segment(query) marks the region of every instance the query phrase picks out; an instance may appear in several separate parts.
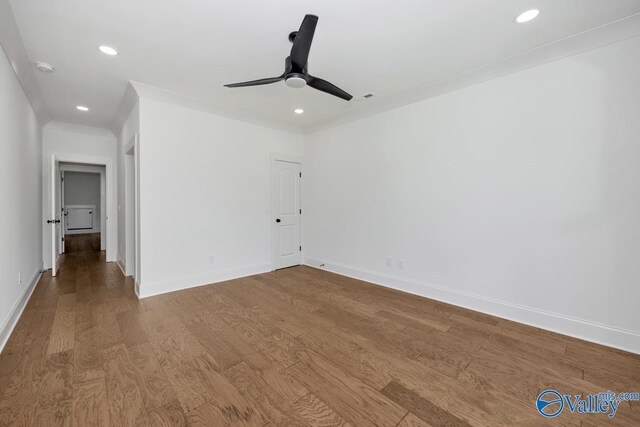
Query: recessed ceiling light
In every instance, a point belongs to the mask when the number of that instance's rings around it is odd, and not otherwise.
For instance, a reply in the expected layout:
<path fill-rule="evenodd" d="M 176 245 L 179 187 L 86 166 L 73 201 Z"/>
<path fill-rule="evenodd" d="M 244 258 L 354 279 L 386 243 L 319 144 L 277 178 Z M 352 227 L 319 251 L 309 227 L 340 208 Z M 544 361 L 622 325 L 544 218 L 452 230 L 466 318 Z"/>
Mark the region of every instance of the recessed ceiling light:
<path fill-rule="evenodd" d="M 47 73 L 52 73 L 55 69 L 52 65 L 45 62 L 36 62 L 35 65 L 36 69 L 42 72 Z"/>
<path fill-rule="evenodd" d="M 80 111 L 86 112 L 89 111 L 89 108 L 85 106 L 81 106 L 79 105 L 75 107 L 77 108 L 76 109 Z"/>
<path fill-rule="evenodd" d="M 518 23 L 525 23 L 531 21 L 537 17 L 539 15 L 540 11 L 537 9 L 532 9 L 524 12 L 517 16 L 515 20 Z"/>
<path fill-rule="evenodd" d="M 304 112 L 304 110 L 300 108 L 298 108 L 293 111 L 297 114 L 303 114 Z"/>
<path fill-rule="evenodd" d="M 102 45 L 98 46 L 98 48 L 101 52 L 107 55 L 114 56 L 118 54 L 117 50 L 112 47 L 105 45 Z"/>

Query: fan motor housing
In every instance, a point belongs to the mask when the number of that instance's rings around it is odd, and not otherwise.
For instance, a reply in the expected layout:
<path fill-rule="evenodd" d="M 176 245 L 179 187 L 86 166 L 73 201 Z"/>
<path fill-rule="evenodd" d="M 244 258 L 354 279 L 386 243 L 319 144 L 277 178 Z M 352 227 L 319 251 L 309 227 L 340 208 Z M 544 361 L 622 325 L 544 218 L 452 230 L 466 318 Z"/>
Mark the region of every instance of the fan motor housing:
<path fill-rule="evenodd" d="M 297 73 L 289 73 L 285 78 L 285 83 L 290 87 L 295 88 L 299 88 L 304 87 L 307 83 L 307 78 L 303 74 Z"/>

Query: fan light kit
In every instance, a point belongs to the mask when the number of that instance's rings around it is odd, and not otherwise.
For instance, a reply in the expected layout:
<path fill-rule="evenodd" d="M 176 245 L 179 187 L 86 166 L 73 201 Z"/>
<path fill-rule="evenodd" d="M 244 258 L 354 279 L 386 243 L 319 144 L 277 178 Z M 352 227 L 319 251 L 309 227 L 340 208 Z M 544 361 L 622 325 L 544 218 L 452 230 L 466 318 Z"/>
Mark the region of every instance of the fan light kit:
<path fill-rule="evenodd" d="M 110 56 L 114 56 L 118 55 L 118 54 L 117 50 L 112 47 L 105 45 L 101 45 L 97 48 L 103 53 Z"/>
<path fill-rule="evenodd" d="M 343 99 L 348 101 L 352 99 L 351 95 L 329 82 L 319 78 L 311 76 L 308 72 L 308 58 L 311 46 L 318 20 L 317 16 L 309 14 L 305 16 L 299 30 L 290 33 L 288 39 L 293 45 L 290 54 L 285 60 L 285 70 L 283 74 L 277 77 L 256 80 L 224 85 L 231 88 L 263 85 L 280 82 L 284 80 L 286 85 L 293 88 L 300 88 L 308 85 L 313 88 Z"/>
<path fill-rule="evenodd" d="M 529 22 L 536 18 L 539 14 L 541 12 L 537 9 L 533 9 L 526 11 L 517 16 L 515 20 L 516 20 L 517 23 L 524 23 Z"/>
<path fill-rule="evenodd" d="M 36 69 L 42 72 L 47 73 L 52 73 L 55 69 L 51 64 L 44 62 L 36 62 L 35 65 Z"/>
<path fill-rule="evenodd" d="M 299 88 L 304 87 L 307 83 L 306 79 L 302 75 L 294 74 L 295 75 L 290 75 L 286 77 L 285 78 L 285 83 L 290 87 L 295 88 Z"/>
<path fill-rule="evenodd" d="M 79 106 L 81 105 L 77 106 L 76 107 L 77 110 L 85 112 L 89 111 L 89 108 L 85 106 Z"/>
<path fill-rule="evenodd" d="M 297 114 L 303 114 L 304 112 L 304 110 L 300 108 L 298 108 L 293 111 Z"/>

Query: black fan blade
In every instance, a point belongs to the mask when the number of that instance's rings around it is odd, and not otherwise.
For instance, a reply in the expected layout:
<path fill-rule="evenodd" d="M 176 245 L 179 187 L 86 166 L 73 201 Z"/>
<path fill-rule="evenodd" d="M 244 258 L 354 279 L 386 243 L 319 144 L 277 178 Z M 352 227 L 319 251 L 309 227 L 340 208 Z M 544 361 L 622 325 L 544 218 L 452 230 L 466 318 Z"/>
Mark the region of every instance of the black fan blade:
<path fill-rule="evenodd" d="M 306 15 L 294 40 L 290 56 L 293 64 L 300 71 L 306 67 L 310 50 L 316 27 L 318 21 L 318 17 L 314 15 Z"/>
<path fill-rule="evenodd" d="M 338 97 L 348 101 L 352 99 L 351 95 L 329 82 L 319 78 L 309 76 L 309 81 L 308 79 L 307 85 L 316 89 Z"/>
<path fill-rule="evenodd" d="M 251 86 L 264 85 L 278 82 L 283 80 L 285 76 L 279 76 L 281 77 L 268 78 L 250 81 L 223 85 L 226 87 L 231 87 L 229 88 L 238 87 L 246 87 Z"/>

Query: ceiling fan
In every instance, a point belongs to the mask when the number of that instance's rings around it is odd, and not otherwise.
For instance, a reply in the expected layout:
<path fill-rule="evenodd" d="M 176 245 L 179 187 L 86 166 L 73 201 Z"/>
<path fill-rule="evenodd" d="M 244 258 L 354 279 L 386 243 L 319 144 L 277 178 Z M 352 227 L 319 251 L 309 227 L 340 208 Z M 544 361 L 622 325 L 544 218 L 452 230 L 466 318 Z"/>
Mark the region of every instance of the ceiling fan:
<path fill-rule="evenodd" d="M 307 85 L 313 88 L 341 98 L 348 101 L 352 99 L 351 95 L 331 83 L 327 81 L 310 75 L 307 70 L 309 54 L 318 19 L 315 15 L 308 14 L 304 18 L 299 30 L 289 34 L 289 41 L 293 44 L 290 55 L 285 60 L 285 71 L 281 76 L 225 85 L 230 88 L 262 85 L 274 83 L 284 80 L 289 87 L 299 88 Z"/>

